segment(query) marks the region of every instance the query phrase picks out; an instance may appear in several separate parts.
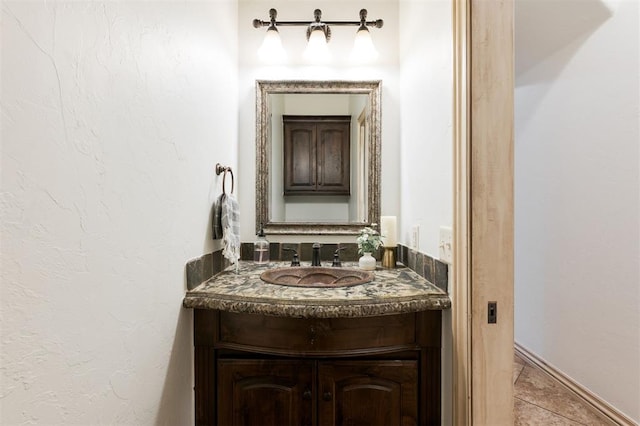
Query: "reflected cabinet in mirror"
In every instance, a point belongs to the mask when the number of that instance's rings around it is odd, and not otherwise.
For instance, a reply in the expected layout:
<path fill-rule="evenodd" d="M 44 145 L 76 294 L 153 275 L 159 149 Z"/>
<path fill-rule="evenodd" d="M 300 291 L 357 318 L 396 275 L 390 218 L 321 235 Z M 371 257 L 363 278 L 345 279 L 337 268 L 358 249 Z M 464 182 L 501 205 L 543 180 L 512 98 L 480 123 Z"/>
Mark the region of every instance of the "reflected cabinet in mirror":
<path fill-rule="evenodd" d="M 381 128 L 380 123 L 380 112 L 381 81 L 256 81 L 256 232 L 263 225 L 266 234 L 356 234 L 362 226 L 378 222 L 380 211 Z"/>

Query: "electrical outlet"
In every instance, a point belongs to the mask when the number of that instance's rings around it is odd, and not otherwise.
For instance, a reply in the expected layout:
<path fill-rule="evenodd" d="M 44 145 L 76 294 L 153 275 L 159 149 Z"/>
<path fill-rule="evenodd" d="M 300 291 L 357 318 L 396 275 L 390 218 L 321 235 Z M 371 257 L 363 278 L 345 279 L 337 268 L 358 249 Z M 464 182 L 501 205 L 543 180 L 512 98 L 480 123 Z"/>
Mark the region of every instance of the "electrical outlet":
<path fill-rule="evenodd" d="M 411 247 L 414 249 L 418 250 L 419 248 L 419 236 L 420 226 L 415 224 L 412 228 L 411 243 Z"/>
<path fill-rule="evenodd" d="M 452 264 L 453 258 L 453 249 L 452 232 L 452 228 L 450 227 L 441 226 L 439 234 L 439 256 L 440 260 L 448 264 Z"/>

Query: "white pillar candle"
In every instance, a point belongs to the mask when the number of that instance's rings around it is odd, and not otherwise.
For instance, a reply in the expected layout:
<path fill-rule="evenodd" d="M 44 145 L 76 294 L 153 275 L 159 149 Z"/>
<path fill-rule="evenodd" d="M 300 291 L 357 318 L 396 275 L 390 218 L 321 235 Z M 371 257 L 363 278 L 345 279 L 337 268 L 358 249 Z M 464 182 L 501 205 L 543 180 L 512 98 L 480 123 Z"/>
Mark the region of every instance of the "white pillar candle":
<path fill-rule="evenodd" d="M 381 232 L 383 244 L 386 247 L 395 247 L 397 244 L 397 236 L 396 227 L 397 225 L 396 216 L 381 216 Z"/>

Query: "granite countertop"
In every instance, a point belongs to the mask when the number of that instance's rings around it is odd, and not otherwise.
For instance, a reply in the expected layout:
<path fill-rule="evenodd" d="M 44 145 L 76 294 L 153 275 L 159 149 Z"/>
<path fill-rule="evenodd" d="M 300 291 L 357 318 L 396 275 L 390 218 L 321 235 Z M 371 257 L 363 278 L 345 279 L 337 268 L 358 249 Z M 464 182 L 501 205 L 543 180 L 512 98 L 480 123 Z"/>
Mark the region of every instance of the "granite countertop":
<path fill-rule="evenodd" d="M 257 265 L 250 261 L 240 261 L 237 275 L 234 266 L 228 268 L 186 293 L 183 304 L 186 308 L 211 309 L 243 313 L 252 313 L 279 316 L 313 318 L 362 317 L 369 316 L 388 315 L 426 310 L 442 310 L 450 308 L 451 302 L 447 294 L 405 266 L 392 269 L 378 267 L 375 271 L 375 278 L 372 282 L 348 287 L 326 288 L 313 288 L 293 287 L 265 283 L 260 278 L 260 274 L 269 268 L 280 267 L 288 267 L 288 262 L 272 262 L 266 265 Z M 356 267 L 356 263 L 343 262 L 343 267 Z"/>

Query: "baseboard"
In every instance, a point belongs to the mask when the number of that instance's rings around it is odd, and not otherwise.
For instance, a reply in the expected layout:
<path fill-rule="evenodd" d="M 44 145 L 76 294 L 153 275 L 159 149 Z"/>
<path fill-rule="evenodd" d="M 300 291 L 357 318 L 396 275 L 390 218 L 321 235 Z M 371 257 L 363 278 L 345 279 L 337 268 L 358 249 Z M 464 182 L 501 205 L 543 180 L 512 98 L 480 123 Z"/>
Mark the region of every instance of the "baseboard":
<path fill-rule="evenodd" d="M 583 386 L 577 383 L 569 377 L 527 349 L 517 343 L 514 344 L 516 354 L 537 367 L 572 392 L 585 403 L 592 407 L 616 425 L 623 426 L 639 426 L 638 424 L 597 396 Z"/>

